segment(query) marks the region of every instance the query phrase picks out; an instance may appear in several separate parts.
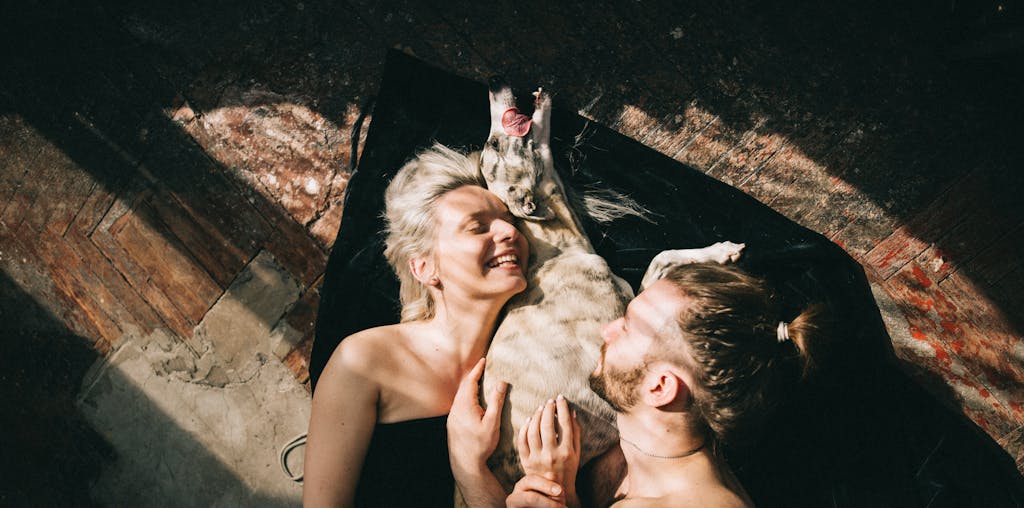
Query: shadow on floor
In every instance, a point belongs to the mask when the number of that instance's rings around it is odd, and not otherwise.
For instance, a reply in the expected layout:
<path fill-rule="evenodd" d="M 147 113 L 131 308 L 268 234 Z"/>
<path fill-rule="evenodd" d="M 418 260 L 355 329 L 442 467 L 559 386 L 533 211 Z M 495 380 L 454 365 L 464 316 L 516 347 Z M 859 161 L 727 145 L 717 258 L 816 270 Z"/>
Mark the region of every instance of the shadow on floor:
<path fill-rule="evenodd" d="M 0 505 L 16 507 L 109 506 L 293 506 L 295 502 L 256 494 L 189 432 L 181 428 L 159 406 L 116 370 L 107 370 L 85 401 L 86 405 L 106 397 L 102 406 L 82 408 L 76 403 L 84 376 L 99 357 L 88 340 L 71 332 L 27 294 L 4 271 L 0 270 L 0 405 L 5 409 L 0 412 L 0 472 Z"/>

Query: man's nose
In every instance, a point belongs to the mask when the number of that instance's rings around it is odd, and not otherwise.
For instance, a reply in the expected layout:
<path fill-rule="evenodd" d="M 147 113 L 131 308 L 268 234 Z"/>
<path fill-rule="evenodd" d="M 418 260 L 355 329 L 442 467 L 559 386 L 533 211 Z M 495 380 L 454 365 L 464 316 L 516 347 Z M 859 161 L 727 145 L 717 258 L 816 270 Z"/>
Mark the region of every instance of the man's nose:
<path fill-rule="evenodd" d="M 621 318 L 614 321 L 603 326 L 601 330 L 601 335 L 605 343 L 608 343 L 615 339 L 618 335 L 618 332 L 621 327 L 622 318 Z"/>

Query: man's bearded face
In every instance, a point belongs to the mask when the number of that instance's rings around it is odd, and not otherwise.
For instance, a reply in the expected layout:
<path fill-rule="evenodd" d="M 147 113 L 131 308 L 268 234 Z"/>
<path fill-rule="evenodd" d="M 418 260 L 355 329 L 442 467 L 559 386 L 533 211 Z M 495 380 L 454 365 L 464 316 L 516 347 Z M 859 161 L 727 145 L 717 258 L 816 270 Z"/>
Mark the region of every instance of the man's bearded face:
<path fill-rule="evenodd" d="M 646 364 L 642 363 L 626 369 L 616 368 L 608 365 L 605 361 L 605 355 L 607 348 L 607 344 L 602 345 L 600 367 L 598 371 L 591 374 L 589 378 L 589 383 L 592 390 L 609 404 L 616 412 L 623 413 L 635 406 L 638 401 L 641 381 L 646 371 Z"/>

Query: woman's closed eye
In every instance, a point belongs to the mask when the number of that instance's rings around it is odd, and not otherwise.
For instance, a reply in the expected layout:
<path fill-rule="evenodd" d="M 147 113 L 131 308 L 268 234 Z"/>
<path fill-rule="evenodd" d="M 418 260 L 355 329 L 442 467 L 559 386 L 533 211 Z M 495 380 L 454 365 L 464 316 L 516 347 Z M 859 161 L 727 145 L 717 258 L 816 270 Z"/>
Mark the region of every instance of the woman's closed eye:
<path fill-rule="evenodd" d="M 464 231 L 474 234 L 479 234 L 486 233 L 489 229 L 486 224 L 480 221 L 475 220 L 468 222 L 464 225 Z"/>

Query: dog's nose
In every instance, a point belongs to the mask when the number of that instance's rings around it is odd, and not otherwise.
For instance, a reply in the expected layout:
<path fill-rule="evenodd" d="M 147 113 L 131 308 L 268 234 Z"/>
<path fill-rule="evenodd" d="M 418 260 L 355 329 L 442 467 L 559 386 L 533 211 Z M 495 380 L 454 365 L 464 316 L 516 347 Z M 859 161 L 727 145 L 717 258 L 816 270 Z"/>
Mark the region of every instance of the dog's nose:
<path fill-rule="evenodd" d="M 501 91 L 504 89 L 509 87 L 508 83 L 503 76 L 495 76 L 489 77 L 488 84 L 490 93 L 496 93 Z"/>

